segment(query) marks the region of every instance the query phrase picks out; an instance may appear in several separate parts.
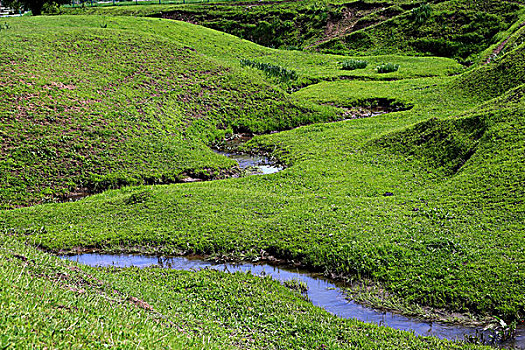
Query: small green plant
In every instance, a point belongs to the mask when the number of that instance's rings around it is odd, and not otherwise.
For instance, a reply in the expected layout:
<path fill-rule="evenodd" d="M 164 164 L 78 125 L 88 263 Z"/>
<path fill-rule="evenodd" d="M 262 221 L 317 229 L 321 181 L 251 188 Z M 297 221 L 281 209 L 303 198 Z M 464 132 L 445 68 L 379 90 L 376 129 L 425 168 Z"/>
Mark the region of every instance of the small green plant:
<path fill-rule="evenodd" d="M 103 17 L 103 23 L 100 24 L 100 28 L 104 29 L 107 28 L 107 24 L 106 19 L 107 18 Z"/>
<path fill-rule="evenodd" d="M 287 82 L 291 80 L 296 80 L 298 77 L 297 73 L 293 70 L 290 70 L 280 66 L 267 63 L 264 63 L 246 59 L 241 59 L 240 62 L 241 66 L 248 66 L 262 71 L 268 76 L 277 77 L 283 82 Z"/>
<path fill-rule="evenodd" d="M 1 30 L 5 30 L 10 29 L 10 27 L 8 23 L 6 21 L 6 23 L 2 25 L 1 23 L 0 26 L 0 32 Z"/>
<path fill-rule="evenodd" d="M 387 63 L 386 64 L 382 64 L 376 67 L 377 72 L 380 73 L 388 73 L 398 71 L 398 70 L 400 66 L 399 64 Z"/>
<path fill-rule="evenodd" d="M 411 17 L 413 21 L 417 24 L 421 24 L 428 20 L 432 13 L 432 9 L 430 5 L 425 3 L 418 7 L 413 9 L 411 12 Z"/>
<path fill-rule="evenodd" d="M 152 195 L 150 191 L 141 191 L 143 192 L 134 193 L 125 199 L 124 202 L 125 204 L 130 205 L 136 204 L 143 203 L 150 199 Z"/>
<path fill-rule="evenodd" d="M 341 63 L 341 69 L 344 70 L 348 70 L 363 69 L 367 67 L 368 63 L 368 61 L 364 60 L 357 60 L 349 59 L 351 60 L 346 60 Z"/>
<path fill-rule="evenodd" d="M 500 318 L 496 316 L 493 316 L 496 322 L 496 326 L 492 327 L 495 331 L 495 336 L 502 342 L 515 338 L 516 334 L 516 328 L 517 326 L 516 321 L 509 323 L 506 322 Z"/>
<path fill-rule="evenodd" d="M 308 287 L 306 283 L 303 281 L 296 279 L 291 279 L 283 282 L 283 285 L 290 289 L 299 291 L 301 293 L 305 293 L 308 291 Z"/>

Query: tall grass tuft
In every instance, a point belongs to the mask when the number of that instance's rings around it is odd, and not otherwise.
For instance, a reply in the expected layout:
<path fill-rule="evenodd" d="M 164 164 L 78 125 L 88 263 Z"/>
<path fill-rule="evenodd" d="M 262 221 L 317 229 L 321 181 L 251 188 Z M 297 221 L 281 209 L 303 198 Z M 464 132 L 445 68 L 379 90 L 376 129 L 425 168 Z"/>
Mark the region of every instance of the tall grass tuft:
<path fill-rule="evenodd" d="M 382 64 L 376 67 L 377 72 L 380 73 L 388 73 L 398 71 L 398 70 L 400 66 L 399 64 L 387 63 L 386 64 Z"/>
<path fill-rule="evenodd" d="M 411 17 L 414 22 L 418 24 L 422 24 L 423 23 L 431 16 L 432 12 L 432 7 L 428 4 L 425 3 L 420 6 L 411 10 Z"/>
<path fill-rule="evenodd" d="M 290 70 L 280 66 L 267 63 L 264 63 L 246 59 L 241 59 L 240 62 L 241 66 L 248 66 L 262 71 L 268 76 L 277 77 L 283 82 L 287 82 L 291 80 L 296 80 L 298 77 L 297 73 L 293 70 Z"/>
<path fill-rule="evenodd" d="M 348 60 L 344 60 L 341 64 L 341 69 L 344 70 L 348 70 L 363 69 L 367 67 L 368 63 L 368 61 L 362 60 L 355 60 L 352 59 Z"/>

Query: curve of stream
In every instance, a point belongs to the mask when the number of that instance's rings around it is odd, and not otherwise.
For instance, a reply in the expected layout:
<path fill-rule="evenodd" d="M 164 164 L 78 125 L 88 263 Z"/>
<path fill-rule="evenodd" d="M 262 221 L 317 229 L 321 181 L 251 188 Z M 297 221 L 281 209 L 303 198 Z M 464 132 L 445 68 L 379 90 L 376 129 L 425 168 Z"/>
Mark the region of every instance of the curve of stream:
<path fill-rule="evenodd" d="M 253 275 L 270 276 L 275 280 L 282 281 L 293 279 L 303 281 L 308 287 L 306 294 L 312 303 L 341 318 L 353 318 L 366 322 L 401 330 L 410 331 L 421 336 L 433 336 L 444 339 L 459 341 L 463 340 L 468 336 L 484 335 L 484 339 L 490 339 L 491 332 L 474 327 L 427 321 L 372 309 L 346 299 L 342 286 L 324 278 L 319 274 L 311 273 L 300 270 L 273 266 L 266 264 L 241 263 L 237 264 L 227 263 L 215 263 L 198 259 L 183 257 L 159 257 L 125 254 L 111 255 L 107 254 L 88 253 L 72 256 L 60 256 L 61 258 L 96 267 L 112 266 L 117 267 L 128 267 L 133 266 L 141 268 L 151 266 L 181 270 L 196 271 L 209 268 L 224 271 L 229 273 L 250 271 Z M 525 349 L 525 327 L 518 327 L 515 338 L 503 343 L 495 345 L 499 347 Z"/>
<path fill-rule="evenodd" d="M 220 151 L 214 151 L 218 154 L 220 154 L 237 161 L 238 165 L 242 170 L 249 171 L 251 175 L 262 175 L 275 173 L 280 171 L 284 169 L 283 167 L 277 165 L 266 157 L 254 155 L 235 153 L 231 153 Z"/>

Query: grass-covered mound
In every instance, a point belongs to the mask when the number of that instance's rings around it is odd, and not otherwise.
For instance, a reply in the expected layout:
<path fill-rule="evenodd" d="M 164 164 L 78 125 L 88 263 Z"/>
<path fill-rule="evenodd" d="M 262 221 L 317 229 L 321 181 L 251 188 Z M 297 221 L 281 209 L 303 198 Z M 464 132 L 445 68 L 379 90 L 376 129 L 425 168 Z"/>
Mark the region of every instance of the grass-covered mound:
<path fill-rule="evenodd" d="M 525 82 L 525 41 L 518 46 L 510 50 L 504 55 L 490 62 L 479 67 L 464 75 L 455 82 L 455 86 L 465 94 L 474 98 L 487 99 L 499 96 L 508 91 L 521 85 Z"/>
<path fill-rule="evenodd" d="M 208 179 L 222 177 L 234 163 L 212 153 L 206 145 L 223 138 L 224 134 L 239 131 L 261 133 L 292 128 L 303 124 L 340 118 L 335 112 L 306 104 L 299 104 L 283 91 L 293 84 L 301 85 L 324 79 L 335 79 L 344 74 L 338 67 L 341 56 L 299 53 L 271 50 L 223 33 L 184 23 L 155 19 L 80 17 L 62 17 L 10 19 L 10 28 L 1 32 L 0 62 L 7 68 L 0 71 L 0 120 L 1 124 L 0 175 L 0 206 L 9 208 L 59 197 L 67 197 L 76 192 L 95 192 L 131 184 L 176 183 L 186 176 Z M 456 63 L 443 59 L 416 59 L 397 57 L 371 57 L 371 62 L 389 59 L 399 61 L 403 66 L 401 71 L 379 77 L 372 69 L 347 74 L 375 79 L 398 79 L 404 77 L 449 74 L 459 71 Z M 260 62 L 274 62 L 298 72 L 298 79 L 284 86 L 274 77 L 268 82 L 264 73 L 255 69 L 241 67 L 240 61 L 248 57 Z"/>
<path fill-rule="evenodd" d="M 269 85 L 250 71 L 220 64 L 180 42 L 145 33 L 100 27 L 98 21 L 84 22 L 80 19 L 73 24 L 62 18 L 13 20 L 10 29 L 2 32 L 0 49 L 1 53 L 0 92 L 1 151 L 0 156 L 0 202 L 7 207 L 37 202 L 47 197 L 64 195 L 79 189 L 91 192 L 128 184 L 176 182 L 186 175 L 203 178 L 218 177 L 232 166 L 232 162 L 211 152 L 204 144 L 235 130 L 264 132 L 289 128 L 309 121 L 311 110 L 299 108 L 281 91 Z"/>
<path fill-rule="evenodd" d="M 267 2 L 251 3 L 239 2 L 215 4 L 125 6 L 66 9 L 61 10 L 69 14 L 80 14 L 154 16 L 185 21 L 198 24 L 232 34 L 268 47 L 295 49 L 314 49 L 318 51 L 350 55 L 370 55 L 400 53 L 452 57 L 465 63 L 476 61 L 477 55 L 500 39 L 499 34 L 513 25 L 520 18 L 523 23 L 523 5 L 518 2 L 505 2 L 494 0 L 471 1 L 463 0 L 435 1 L 413 1 L 393 0 L 389 1 L 359 0 L 341 3 L 337 1 L 318 2 L 310 1 L 288 2 Z"/>

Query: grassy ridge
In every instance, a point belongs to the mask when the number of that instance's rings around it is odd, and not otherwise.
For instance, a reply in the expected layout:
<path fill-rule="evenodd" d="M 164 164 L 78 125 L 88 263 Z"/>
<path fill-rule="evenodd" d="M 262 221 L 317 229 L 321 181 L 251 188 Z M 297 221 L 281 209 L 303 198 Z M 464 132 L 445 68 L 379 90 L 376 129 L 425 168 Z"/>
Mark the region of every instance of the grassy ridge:
<path fill-rule="evenodd" d="M 290 1 L 276 2 L 265 2 L 249 3 L 245 2 L 210 4 L 164 5 L 89 8 L 81 9 L 61 8 L 62 13 L 71 14 L 80 14 L 150 16 L 154 16 L 180 20 L 198 24 L 232 34 L 268 47 L 281 48 L 301 48 L 314 44 L 325 37 L 326 28 L 329 23 L 345 22 L 345 26 L 370 24 L 369 18 L 375 16 L 379 17 L 396 15 L 404 10 L 398 6 L 392 6 L 396 3 L 406 6 L 407 1 L 352 1 L 342 4 L 331 1 L 316 2 L 310 1 Z"/>
<path fill-rule="evenodd" d="M 476 61 L 479 54 L 500 39 L 499 34 L 513 25 L 523 14 L 523 5 L 516 2 L 504 2 L 493 0 L 471 1 L 459 0 L 426 2 L 422 1 L 361 1 L 342 2 L 337 1 L 315 2 L 310 1 L 248 4 L 242 3 L 175 5 L 158 5 L 126 7 L 75 9 L 64 9 L 65 13 L 111 15 L 156 16 L 196 23 L 250 40 L 269 47 L 296 49 L 314 49 L 322 52 L 349 55 L 371 55 L 409 53 L 413 55 L 427 55 L 451 57 L 469 64 Z"/>
<path fill-rule="evenodd" d="M 287 129 L 304 124 L 341 118 L 334 110 L 305 103 L 299 103 L 284 93 L 277 80 L 268 82 L 260 71 L 239 66 L 241 58 L 255 58 L 261 62 L 276 62 L 299 72 L 299 85 L 343 75 L 338 64 L 342 57 L 271 50 L 221 33 L 179 22 L 149 19 L 82 17 L 69 17 L 13 19 L 9 21 L 11 29 L 2 31 L 1 63 L 9 67 L 0 73 L 0 113 L 2 150 L 0 156 L 1 187 L 0 198 L 1 205 L 8 208 L 44 201 L 78 191 L 96 192 L 125 185 L 180 182 L 186 175 L 205 179 L 221 177 L 229 173 L 232 162 L 211 152 L 206 145 L 234 131 L 266 132 Z M 373 79 L 395 79 L 425 75 L 453 74 L 459 70 L 456 63 L 443 59 L 416 59 L 397 57 L 372 57 L 369 61 L 396 60 L 404 66 L 399 72 L 379 76 L 372 69 L 354 73 L 355 77 L 369 77 Z"/>

